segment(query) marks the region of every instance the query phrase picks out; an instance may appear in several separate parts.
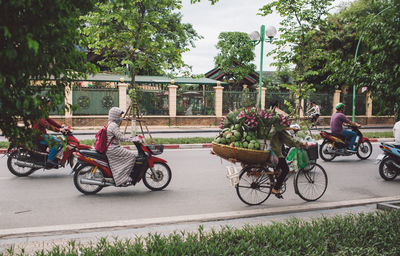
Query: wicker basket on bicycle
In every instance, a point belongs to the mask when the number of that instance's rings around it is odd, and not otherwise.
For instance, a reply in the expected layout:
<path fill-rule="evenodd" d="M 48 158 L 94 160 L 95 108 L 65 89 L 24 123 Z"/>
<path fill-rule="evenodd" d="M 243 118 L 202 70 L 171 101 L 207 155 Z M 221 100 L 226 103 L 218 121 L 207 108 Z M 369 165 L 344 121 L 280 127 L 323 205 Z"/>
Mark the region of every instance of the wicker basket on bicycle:
<path fill-rule="evenodd" d="M 270 152 L 271 151 L 266 151 L 247 149 L 234 147 L 227 145 L 220 144 L 213 142 L 212 144 L 212 148 L 216 155 L 217 155 L 227 160 L 231 160 L 233 159 L 239 162 L 251 164 L 261 164 L 265 163 L 269 160 Z"/>

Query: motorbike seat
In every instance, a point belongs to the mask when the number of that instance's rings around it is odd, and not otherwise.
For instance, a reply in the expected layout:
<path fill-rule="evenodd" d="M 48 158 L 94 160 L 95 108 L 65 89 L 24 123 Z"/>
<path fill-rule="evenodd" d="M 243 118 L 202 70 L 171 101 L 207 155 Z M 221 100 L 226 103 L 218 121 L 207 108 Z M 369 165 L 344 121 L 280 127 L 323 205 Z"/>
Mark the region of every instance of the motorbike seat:
<path fill-rule="evenodd" d="M 83 155 L 88 157 L 92 157 L 94 158 L 103 160 L 108 161 L 108 159 L 106 155 L 107 154 L 103 154 L 96 152 L 98 151 L 92 150 L 80 150 L 79 152 Z"/>
<path fill-rule="evenodd" d="M 327 134 L 341 139 L 344 141 L 345 141 L 346 137 L 345 136 L 341 134 L 333 133 L 326 132 Z"/>

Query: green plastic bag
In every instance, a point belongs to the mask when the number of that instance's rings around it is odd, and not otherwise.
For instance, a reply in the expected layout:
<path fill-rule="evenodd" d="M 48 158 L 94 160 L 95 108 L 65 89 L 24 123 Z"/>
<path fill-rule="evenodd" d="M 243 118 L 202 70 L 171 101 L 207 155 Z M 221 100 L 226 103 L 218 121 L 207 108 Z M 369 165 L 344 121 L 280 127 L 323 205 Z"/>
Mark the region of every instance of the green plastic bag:
<path fill-rule="evenodd" d="M 294 147 L 295 148 L 291 148 L 288 154 L 286 159 L 288 160 L 286 161 L 290 161 L 289 162 L 293 160 L 297 154 L 298 153 L 298 149 Z"/>
<path fill-rule="evenodd" d="M 300 169 L 304 168 L 308 165 L 309 161 L 309 158 L 306 150 L 302 149 L 298 149 L 297 154 L 298 168 Z"/>

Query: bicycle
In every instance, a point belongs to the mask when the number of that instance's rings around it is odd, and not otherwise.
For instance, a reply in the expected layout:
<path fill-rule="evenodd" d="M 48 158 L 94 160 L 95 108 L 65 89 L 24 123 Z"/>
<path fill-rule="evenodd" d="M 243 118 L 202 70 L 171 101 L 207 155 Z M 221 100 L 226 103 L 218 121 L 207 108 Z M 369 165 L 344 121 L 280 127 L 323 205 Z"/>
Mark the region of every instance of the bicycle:
<path fill-rule="evenodd" d="M 246 204 L 251 205 L 258 205 L 266 201 L 271 194 L 271 191 L 279 174 L 280 173 L 267 163 L 263 165 L 245 165 L 239 174 L 238 182 L 235 187 L 239 199 Z M 305 168 L 299 169 L 293 169 L 290 165 L 290 171 L 285 179 L 279 194 L 283 194 L 286 190 L 286 183 L 288 179 L 294 175 L 294 179 L 293 181 L 295 192 L 299 197 L 306 201 L 315 201 L 322 197 L 327 188 L 328 182 L 328 178 L 326 172 L 323 167 L 317 164 L 315 160 L 311 160 L 309 164 Z M 273 171 L 270 170 L 271 167 Z"/>

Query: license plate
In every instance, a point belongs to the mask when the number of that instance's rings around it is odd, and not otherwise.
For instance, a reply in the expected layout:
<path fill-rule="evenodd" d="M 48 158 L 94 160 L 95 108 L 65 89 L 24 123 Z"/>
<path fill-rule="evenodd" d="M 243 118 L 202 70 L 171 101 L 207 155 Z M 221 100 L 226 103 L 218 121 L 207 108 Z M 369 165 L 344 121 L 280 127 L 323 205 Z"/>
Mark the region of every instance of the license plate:
<path fill-rule="evenodd" d="M 385 155 L 386 154 L 379 154 L 376 159 L 376 162 L 377 164 L 381 162 Z"/>

